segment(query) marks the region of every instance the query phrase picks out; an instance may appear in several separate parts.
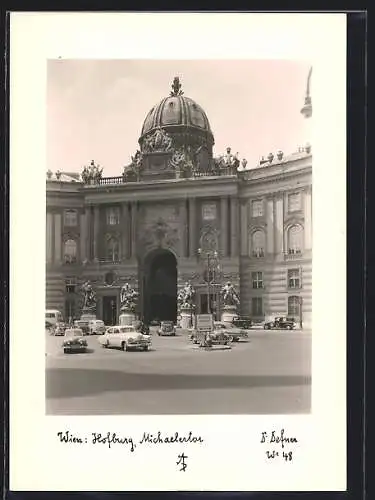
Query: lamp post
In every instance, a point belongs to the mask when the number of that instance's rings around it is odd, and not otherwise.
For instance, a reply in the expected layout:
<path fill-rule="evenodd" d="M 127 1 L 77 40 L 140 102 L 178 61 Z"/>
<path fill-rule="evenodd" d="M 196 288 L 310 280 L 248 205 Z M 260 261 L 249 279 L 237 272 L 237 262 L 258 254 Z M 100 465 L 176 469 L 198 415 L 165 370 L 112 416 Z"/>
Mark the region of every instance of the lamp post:
<path fill-rule="evenodd" d="M 210 297 L 211 285 L 215 285 L 217 275 L 220 269 L 219 258 L 217 250 L 211 251 L 204 251 L 200 248 L 198 248 L 198 259 L 204 258 L 206 268 L 203 274 L 203 278 L 207 285 L 207 310 L 208 314 L 211 314 L 211 301 Z M 216 306 L 217 308 L 217 300 L 215 300 Z M 216 313 L 216 307 L 215 310 Z"/>

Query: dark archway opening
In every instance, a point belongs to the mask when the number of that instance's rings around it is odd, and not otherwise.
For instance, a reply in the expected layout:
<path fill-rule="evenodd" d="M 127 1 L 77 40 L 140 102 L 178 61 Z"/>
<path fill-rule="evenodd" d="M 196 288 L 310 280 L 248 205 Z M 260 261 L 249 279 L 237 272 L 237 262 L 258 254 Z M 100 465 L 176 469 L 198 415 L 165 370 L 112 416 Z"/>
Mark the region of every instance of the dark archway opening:
<path fill-rule="evenodd" d="M 145 288 L 144 292 L 145 296 L 145 311 L 144 318 L 147 323 L 153 320 L 166 321 L 176 321 L 177 317 L 177 262 L 175 256 L 169 251 L 165 250 L 161 250 L 154 253 L 147 258 Z"/>

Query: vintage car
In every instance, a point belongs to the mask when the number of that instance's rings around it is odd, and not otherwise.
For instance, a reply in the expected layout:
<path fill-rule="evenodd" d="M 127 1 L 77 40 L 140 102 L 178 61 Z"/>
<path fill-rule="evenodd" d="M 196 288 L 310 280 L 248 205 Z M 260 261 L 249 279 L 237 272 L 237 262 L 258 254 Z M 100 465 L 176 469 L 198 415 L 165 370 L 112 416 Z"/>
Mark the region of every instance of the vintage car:
<path fill-rule="evenodd" d="M 286 329 L 290 330 L 295 329 L 297 325 L 296 326 L 295 318 L 289 317 L 274 317 L 276 318 L 272 321 L 266 322 L 264 324 L 264 329 Z"/>
<path fill-rule="evenodd" d="M 225 330 L 226 333 L 232 337 L 234 342 L 236 342 L 240 340 L 240 339 L 244 339 L 248 338 L 248 333 L 245 329 L 236 327 L 232 324 L 229 324 L 221 322 L 214 322 L 214 331 L 221 331 Z"/>
<path fill-rule="evenodd" d="M 230 345 L 233 341 L 233 337 L 224 328 L 219 330 L 208 331 L 192 330 L 190 335 L 190 339 L 194 344 L 198 344 L 202 347 L 209 347 L 215 345 Z"/>
<path fill-rule="evenodd" d="M 74 323 L 74 328 L 80 328 L 83 332 L 84 335 L 88 335 L 89 333 L 89 321 L 87 320 L 75 320 Z"/>
<path fill-rule="evenodd" d="M 234 318 L 233 317 L 232 324 L 235 328 L 236 327 L 243 329 L 250 329 L 252 326 L 252 319 L 249 317 L 243 316 L 239 316 Z"/>
<path fill-rule="evenodd" d="M 69 328 L 65 330 L 65 337 L 62 345 L 63 347 L 64 353 L 79 352 L 85 352 L 87 348 L 87 342 L 83 335 L 82 329 L 78 328 Z"/>
<path fill-rule="evenodd" d="M 162 321 L 159 328 L 158 327 L 157 334 L 160 336 L 175 336 L 176 334 L 176 328 L 173 322 L 171 321 Z"/>
<path fill-rule="evenodd" d="M 57 323 L 56 323 L 52 330 L 52 334 L 56 336 L 64 336 L 65 334 L 66 329 L 68 328 L 66 324 L 63 322 L 59 322 Z"/>
<path fill-rule="evenodd" d="M 106 329 L 104 322 L 101 320 L 96 319 L 94 320 L 89 320 L 88 327 L 89 331 L 89 335 L 97 335 L 95 334 L 101 335 L 105 333 Z"/>
<path fill-rule="evenodd" d="M 115 347 L 120 348 L 125 351 L 132 349 L 141 349 L 145 351 L 151 346 L 152 338 L 150 335 L 144 335 L 133 326 L 127 325 L 117 325 L 108 328 L 104 334 L 98 338 L 98 342 L 104 347 Z"/>

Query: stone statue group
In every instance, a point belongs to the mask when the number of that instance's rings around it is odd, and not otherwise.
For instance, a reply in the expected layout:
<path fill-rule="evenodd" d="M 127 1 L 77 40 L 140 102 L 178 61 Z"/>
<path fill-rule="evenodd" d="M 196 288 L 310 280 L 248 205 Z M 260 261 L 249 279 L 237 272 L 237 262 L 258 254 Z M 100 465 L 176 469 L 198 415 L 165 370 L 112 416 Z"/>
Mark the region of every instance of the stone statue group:
<path fill-rule="evenodd" d="M 120 295 L 121 311 L 134 312 L 139 296 L 138 292 L 127 283 L 126 283 L 121 287 Z M 179 291 L 177 298 L 179 309 L 187 309 L 191 310 L 195 308 L 195 299 L 196 291 L 190 282 L 186 282 L 184 287 Z M 223 306 L 238 306 L 240 302 L 238 293 L 233 285 L 228 281 L 221 289 L 220 295 L 221 295 Z M 83 301 L 83 311 L 95 311 L 97 301 L 95 292 L 89 281 L 87 281 L 82 285 Z"/>
<path fill-rule="evenodd" d="M 99 165 L 95 165 L 95 164 L 94 160 L 92 160 L 89 166 L 85 166 L 81 174 L 82 181 L 86 184 L 90 183 L 91 182 L 98 183 L 102 177 L 103 169 Z"/>

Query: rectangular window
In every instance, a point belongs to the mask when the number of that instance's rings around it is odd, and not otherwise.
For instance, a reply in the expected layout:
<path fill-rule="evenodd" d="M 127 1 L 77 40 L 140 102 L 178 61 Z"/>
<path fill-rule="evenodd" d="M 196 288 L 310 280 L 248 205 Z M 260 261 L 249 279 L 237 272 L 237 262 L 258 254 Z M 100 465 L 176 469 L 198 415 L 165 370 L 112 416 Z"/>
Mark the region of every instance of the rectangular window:
<path fill-rule="evenodd" d="M 215 220 L 216 218 L 216 204 L 214 203 L 207 204 L 209 203 L 202 205 L 202 219 L 206 221 L 207 220 Z"/>
<path fill-rule="evenodd" d="M 263 273 L 261 272 L 252 272 L 252 287 L 255 289 L 262 289 L 263 287 Z"/>
<path fill-rule="evenodd" d="M 252 217 L 256 217 L 263 216 L 263 201 L 261 200 L 253 200 L 251 204 L 251 213 Z"/>
<path fill-rule="evenodd" d="M 293 212 L 301 210 L 301 193 L 294 193 L 288 195 L 288 212 Z"/>
<path fill-rule="evenodd" d="M 262 297 L 253 297 L 252 300 L 252 315 L 255 316 L 263 316 L 263 304 Z"/>
<path fill-rule="evenodd" d="M 118 225 L 120 222 L 120 212 L 119 207 L 113 207 L 107 209 L 107 225 Z"/>
<path fill-rule="evenodd" d="M 288 288 L 294 288 L 292 289 L 300 288 L 301 284 L 300 270 L 298 269 L 289 269 L 288 272 Z"/>
<path fill-rule="evenodd" d="M 78 221 L 78 217 L 77 210 L 65 210 L 64 213 L 64 225 L 67 226 L 77 226 Z"/>

